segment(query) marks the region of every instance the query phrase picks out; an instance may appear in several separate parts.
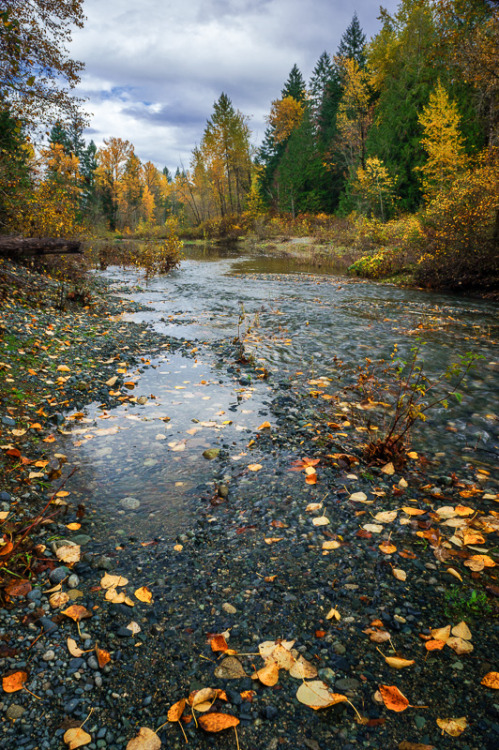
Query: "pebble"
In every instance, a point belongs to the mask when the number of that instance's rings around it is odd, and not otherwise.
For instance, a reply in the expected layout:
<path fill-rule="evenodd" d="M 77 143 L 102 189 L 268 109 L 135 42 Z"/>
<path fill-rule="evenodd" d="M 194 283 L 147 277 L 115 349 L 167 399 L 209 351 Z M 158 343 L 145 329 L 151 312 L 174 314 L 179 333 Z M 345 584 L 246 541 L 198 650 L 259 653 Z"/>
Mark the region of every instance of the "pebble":
<path fill-rule="evenodd" d="M 50 649 L 46 651 L 42 657 L 43 660 L 47 662 L 55 660 L 56 656 L 54 650 Z"/>
<path fill-rule="evenodd" d="M 23 706 L 16 704 L 11 704 L 8 708 L 6 712 L 6 717 L 14 721 L 21 718 L 26 711 L 26 710 Z"/>
<path fill-rule="evenodd" d="M 137 498 L 133 497 L 124 497 L 120 502 L 121 507 L 127 510 L 136 510 L 140 507 L 141 503 Z"/>
<path fill-rule="evenodd" d="M 236 614 L 237 610 L 232 604 L 225 602 L 227 603 L 222 604 L 222 610 L 228 614 Z"/>

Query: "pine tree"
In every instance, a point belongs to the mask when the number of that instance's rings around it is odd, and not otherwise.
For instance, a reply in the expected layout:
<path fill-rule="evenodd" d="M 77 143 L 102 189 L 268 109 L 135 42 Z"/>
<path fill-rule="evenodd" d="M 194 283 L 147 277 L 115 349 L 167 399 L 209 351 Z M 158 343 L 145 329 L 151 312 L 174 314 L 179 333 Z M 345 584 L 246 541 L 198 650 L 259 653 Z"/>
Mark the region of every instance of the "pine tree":
<path fill-rule="evenodd" d="M 360 68 L 366 68 L 366 56 L 365 51 L 366 37 L 361 28 L 356 12 L 355 12 L 351 22 L 344 33 L 340 41 L 337 54 L 341 57 L 354 59 Z"/>
<path fill-rule="evenodd" d="M 286 97 L 291 96 L 299 102 L 304 102 L 306 97 L 306 85 L 302 75 L 296 64 L 294 64 L 291 70 L 287 80 L 281 92 L 281 98 L 283 99 Z"/>

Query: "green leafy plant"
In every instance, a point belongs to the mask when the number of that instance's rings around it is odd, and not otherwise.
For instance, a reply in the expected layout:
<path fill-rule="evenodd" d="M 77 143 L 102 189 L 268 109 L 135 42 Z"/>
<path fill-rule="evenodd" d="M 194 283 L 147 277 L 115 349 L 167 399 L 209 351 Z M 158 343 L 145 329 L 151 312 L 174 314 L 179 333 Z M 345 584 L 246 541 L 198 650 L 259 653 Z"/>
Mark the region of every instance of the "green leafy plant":
<path fill-rule="evenodd" d="M 492 612 L 492 608 L 485 593 L 474 589 L 470 591 L 466 589 L 461 588 L 457 585 L 452 585 L 445 593 L 445 613 L 449 618 L 454 617 L 459 617 L 463 619 L 467 616 L 473 615 L 479 617 L 490 615 Z"/>

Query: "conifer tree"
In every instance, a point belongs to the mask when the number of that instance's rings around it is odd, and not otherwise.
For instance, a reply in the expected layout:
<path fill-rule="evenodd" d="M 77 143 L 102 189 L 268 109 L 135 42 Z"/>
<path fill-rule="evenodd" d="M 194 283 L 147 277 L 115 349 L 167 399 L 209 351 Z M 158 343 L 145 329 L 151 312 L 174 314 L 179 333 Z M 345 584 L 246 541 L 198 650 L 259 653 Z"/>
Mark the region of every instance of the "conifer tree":
<path fill-rule="evenodd" d="M 351 22 L 341 38 L 337 53 L 340 57 L 354 59 L 360 68 L 366 68 L 366 56 L 365 51 L 366 37 L 361 28 L 357 14 L 355 11 Z"/>

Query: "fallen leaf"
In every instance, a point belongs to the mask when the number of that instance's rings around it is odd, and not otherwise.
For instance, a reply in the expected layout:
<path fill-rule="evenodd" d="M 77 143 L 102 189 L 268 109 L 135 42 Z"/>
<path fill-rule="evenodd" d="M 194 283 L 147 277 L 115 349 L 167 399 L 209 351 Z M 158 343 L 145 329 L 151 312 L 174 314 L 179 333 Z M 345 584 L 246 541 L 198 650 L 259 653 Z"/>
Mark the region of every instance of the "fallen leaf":
<path fill-rule="evenodd" d="M 379 689 L 383 702 L 388 709 L 397 712 L 401 712 L 407 709 L 409 702 L 407 699 L 396 686 L 379 685 Z"/>
<path fill-rule="evenodd" d="M 186 699 L 182 698 L 181 700 L 172 705 L 167 714 L 168 721 L 175 722 L 179 721 L 184 711 L 186 704 Z"/>
<path fill-rule="evenodd" d="M 430 632 L 432 636 L 435 640 L 444 641 L 444 643 L 449 639 L 451 631 L 451 625 L 449 625 L 444 627 L 435 629 L 431 629 Z"/>
<path fill-rule="evenodd" d="M 257 431 L 261 431 L 267 429 L 271 429 L 271 425 L 268 421 L 264 421 L 257 429 Z"/>
<path fill-rule="evenodd" d="M 392 462 L 389 462 L 380 469 L 382 473 L 383 473 L 390 476 L 394 474 L 395 470 L 394 466 Z"/>
<path fill-rule="evenodd" d="M 333 618 L 338 621 L 341 620 L 341 616 L 337 609 L 332 607 L 326 616 L 327 621 L 328 620 L 333 619 Z"/>
<path fill-rule="evenodd" d="M 67 604 L 69 600 L 68 594 L 64 592 L 58 592 L 50 595 L 49 602 L 50 606 L 54 609 L 58 608 Z"/>
<path fill-rule="evenodd" d="M 464 561 L 464 565 L 470 568 L 473 572 L 478 572 L 484 569 L 484 567 L 495 567 L 496 563 L 490 556 L 483 554 L 475 555 Z"/>
<path fill-rule="evenodd" d="M 373 517 L 378 521 L 382 523 L 389 523 L 395 520 L 398 514 L 398 511 L 382 511 L 384 512 L 379 512 Z"/>
<path fill-rule="evenodd" d="M 322 507 L 322 503 L 311 503 L 306 506 L 305 511 L 308 512 L 313 512 L 318 510 Z"/>
<path fill-rule="evenodd" d="M 361 502 L 363 503 L 367 501 L 367 495 L 363 492 L 357 492 L 350 495 L 349 500 L 353 501 L 354 502 Z"/>
<path fill-rule="evenodd" d="M 280 669 L 278 664 L 273 660 L 269 660 L 265 665 L 265 666 L 255 672 L 252 676 L 253 679 L 259 679 L 264 685 L 269 686 L 273 686 L 278 683 Z"/>
<path fill-rule="evenodd" d="M 499 689 L 499 672 L 492 671 L 486 674 L 482 679 L 481 684 L 489 688 L 494 689 Z"/>
<path fill-rule="evenodd" d="M 402 741 L 398 746 L 398 750 L 435 750 L 435 746 L 426 744 L 407 742 L 409 741 Z"/>
<path fill-rule="evenodd" d="M 111 657 L 109 652 L 107 650 L 101 649 L 96 646 L 95 649 L 98 663 L 101 670 L 105 665 L 111 661 Z"/>
<path fill-rule="evenodd" d="M 77 622 L 81 621 L 82 619 L 91 618 L 93 614 L 82 605 L 71 605 L 71 606 L 61 612 L 65 615 Z"/>
<path fill-rule="evenodd" d="M 188 700 L 189 705 L 197 710 L 197 711 L 202 712 L 209 710 L 212 704 L 218 695 L 218 691 L 212 688 L 201 688 L 203 689 L 196 690 L 190 693 Z"/>
<path fill-rule="evenodd" d="M 138 623 L 134 621 L 132 621 L 125 627 L 128 629 L 135 635 L 141 632 L 142 629 Z"/>
<path fill-rule="evenodd" d="M 442 734 L 446 733 L 451 736 L 456 737 L 460 736 L 467 726 L 467 721 L 466 717 L 462 717 L 457 719 L 450 718 L 442 719 L 437 718 L 437 722 L 438 726 L 442 729 Z"/>
<path fill-rule="evenodd" d="M 400 509 L 403 510 L 407 515 L 411 516 L 415 516 L 422 515 L 426 513 L 426 511 L 421 509 L 410 506 L 404 506 Z"/>
<path fill-rule="evenodd" d="M 3 690 L 7 693 L 11 693 L 16 692 L 24 688 L 24 683 L 27 681 L 28 675 L 25 671 L 17 671 L 6 676 L 2 677 L 2 684 Z"/>
<path fill-rule="evenodd" d="M 397 549 L 395 545 L 388 541 L 384 541 L 379 545 L 379 549 L 385 554 L 393 554 Z"/>
<path fill-rule="evenodd" d="M 79 561 L 81 556 L 81 550 L 79 545 L 75 544 L 67 544 L 57 548 L 55 553 L 57 558 L 61 561 L 67 564 L 71 564 L 75 563 Z"/>
<path fill-rule="evenodd" d="M 77 522 L 73 522 L 66 525 L 66 527 L 67 529 L 72 531 L 74 530 L 78 530 L 81 528 L 81 524 Z"/>
<path fill-rule="evenodd" d="M 461 582 L 463 582 L 463 579 L 461 575 L 458 571 L 451 567 L 450 567 L 446 569 L 446 572 L 450 574 L 456 578 Z"/>
<path fill-rule="evenodd" d="M 80 648 L 78 646 L 76 642 L 73 638 L 68 637 L 66 642 L 67 644 L 68 650 L 71 655 L 76 658 L 80 658 L 86 652 Z"/>
<path fill-rule="evenodd" d="M 328 686 L 321 680 L 305 682 L 299 687 L 296 694 L 296 698 L 302 703 L 316 710 L 321 708 L 325 708 L 347 700 L 346 696 L 331 692 Z"/>
<path fill-rule="evenodd" d="M 230 656 L 222 660 L 222 661 L 216 668 L 214 673 L 217 678 L 224 679 L 238 679 L 247 675 L 240 661 L 236 657 Z"/>
<path fill-rule="evenodd" d="M 128 584 L 128 579 L 122 576 L 117 575 L 113 575 L 106 573 L 103 577 L 100 582 L 100 586 L 104 589 L 114 588 L 118 586 L 124 586 Z"/>
<path fill-rule="evenodd" d="M 371 641 L 377 643 L 382 643 L 390 640 L 391 636 L 390 636 L 389 632 L 382 630 L 377 630 L 375 631 L 370 631 L 369 636 Z M 366 632 L 368 631 L 363 631 Z"/>
<path fill-rule="evenodd" d="M 27 580 L 21 580 L 10 584 L 6 586 L 5 591 L 8 596 L 12 598 L 19 597 L 25 597 L 32 589 L 31 583 Z"/>
<path fill-rule="evenodd" d="M 224 635 L 218 634 L 210 638 L 210 644 L 213 652 L 226 652 L 229 648 L 229 647 L 225 638 Z"/>
<path fill-rule="evenodd" d="M 383 532 L 384 528 L 381 524 L 378 524 L 368 523 L 363 525 L 363 529 L 371 533 L 375 533 L 377 534 Z"/>
<path fill-rule="evenodd" d="M 337 549 L 341 547 L 341 543 L 335 540 L 332 540 L 328 541 L 324 541 L 322 545 L 322 549 L 325 550 L 330 550 Z"/>
<path fill-rule="evenodd" d="M 199 718 L 198 721 L 201 727 L 208 732 L 218 732 L 228 728 L 237 726 L 240 722 L 237 717 L 228 714 L 212 712 Z"/>
<path fill-rule="evenodd" d="M 318 527 L 327 525 L 331 524 L 328 518 L 324 516 L 319 516 L 321 517 L 317 517 L 312 520 L 313 525 Z"/>
<path fill-rule="evenodd" d="M 425 648 L 429 651 L 438 650 L 442 650 L 447 642 L 444 640 L 437 639 L 433 639 L 425 642 Z"/>
<path fill-rule="evenodd" d="M 269 537 L 271 538 L 265 538 L 264 540 L 267 545 L 273 544 L 281 541 L 285 538 L 281 537 Z"/>
<path fill-rule="evenodd" d="M 392 572 L 394 576 L 397 580 L 404 581 L 406 580 L 407 576 L 406 572 L 404 570 L 397 568 L 392 568 Z"/>
<path fill-rule="evenodd" d="M 125 602 L 126 596 L 125 591 L 118 592 L 116 588 L 109 588 L 105 594 L 105 599 L 113 603 L 120 604 Z"/>
<path fill-rule="evenodd" d="M 248 471 L 257 472 L 263 467 L 261 466 L 263 465 L 255 463 L 257 464 L 251 464 L 247 466 Z"/>
<path fill-rule="evenodd" d="M 152 593 L 146 586 L 142 586 L 135 591 L 135 596 L 139 601 L 150 604 L 152 603 Z"/>
<path fill-rule="evenodd" d="M 453 635 L 462 639 L 467 640 L 472 640 L 472 635 L 466 622 L 461 621 L 458 625 L 454 626 L 451 631 Z"/>
<path fill-rule="evenodd" d="M 289 671 L 290 676 L 295 678 L 304 680 L 308 679 L 312 679 L 317 676 L 317 670 L 315 666 L 308 661 L 301 655 L 295 660 L 295 662 Z"/>
<path fill-rule="evenodd" d="M 70 750 L 75 750 L 78 748 L 88 744 L 92 741 L 91 735 L 89 734 L 80 727 L 71 728 L 66 731 L 63 736 L 63 740 L 68 746 Z"/>
<path fill-rule="evenodd" d="M 413 665 L 415 662 L 415 660 L 408 660 L 403 658 L 397 657 L 384 656 L 386 663 L 391 667 L 397 669 L 402 669 L 409 666 Z"/>
<path fill-rule="evenodd" d="M 457 655 L 461 655 L 471 653 L 474 649 L 473 645 L 470 642 L 459 637 L 452 637 L 447 640 L 446 645 L 453 649 Z"/>
<path fill-rule="evenodd" d="M 161 747 L 161 742 L 157 734 L 149 728 L 141 727 L 137 736 L 129 741 L 126 747 L 126 750 L 159 750 Z"/>

